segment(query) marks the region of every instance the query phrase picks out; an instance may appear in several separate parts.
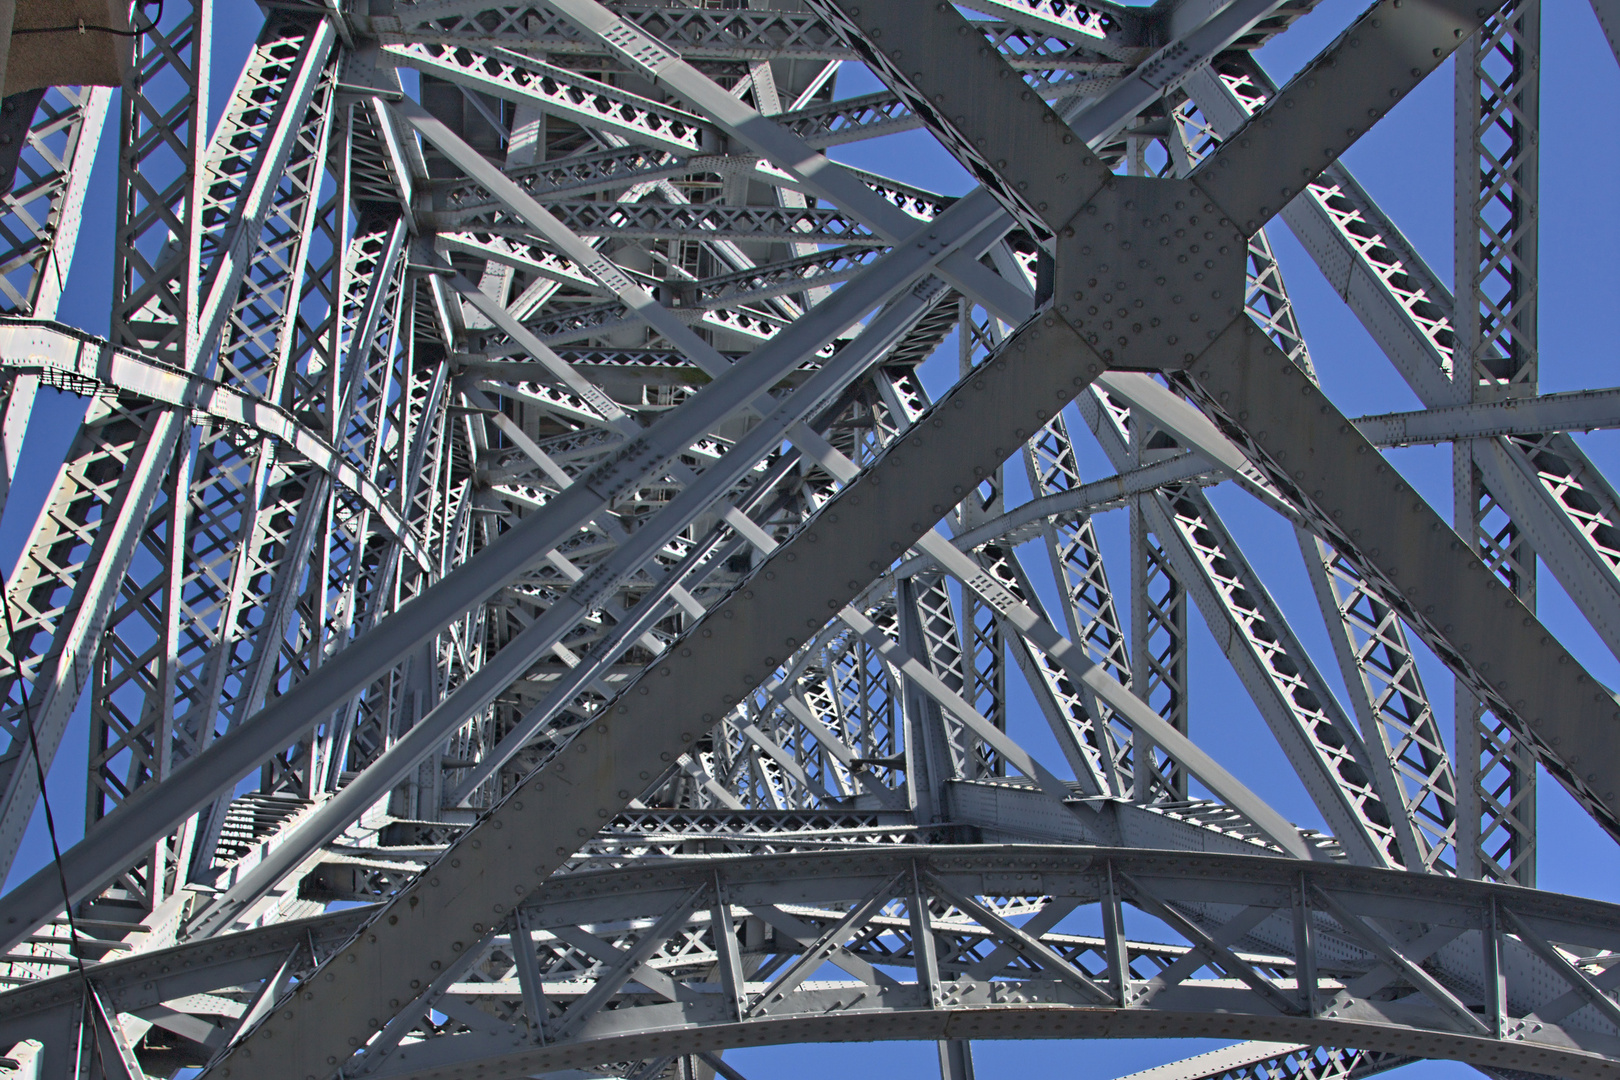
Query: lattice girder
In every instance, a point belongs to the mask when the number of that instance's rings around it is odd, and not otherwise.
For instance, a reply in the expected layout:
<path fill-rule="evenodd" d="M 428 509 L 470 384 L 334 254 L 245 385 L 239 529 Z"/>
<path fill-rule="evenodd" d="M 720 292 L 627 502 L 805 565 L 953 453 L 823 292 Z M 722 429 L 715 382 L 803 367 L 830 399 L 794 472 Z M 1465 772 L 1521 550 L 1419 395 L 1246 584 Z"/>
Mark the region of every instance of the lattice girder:
<path fill-rule="evenodd" d="M 1248 55 L 1311 8 L 1310 2 L 1121 8 L 1105 2 L 812 0 L 797 11 L 568 0 L 273 10 L 209 133 L 210 4 L 135 11 L 134 75 L 124 97 L 111 343 L 47 323 L 69 263 L 105 93 L 50 89 L 0 126 L 27 138 L 0 230 L 7 245 L 1 443 L 9 483 L 40 385 L 91 399 L 8 590 L 0 842 L 11 857 L 82 689 L 91 688 L 87 838 L 8 893 L 0 1030 L 40 1075 L 69 1075 L 90 1044 L 135 1076 L 461 1076 L 565 1070 L 643 1080 L 738 1074 L 719 1054 L 736 1045 L 846 1038 L 936 1038 L 945 1080 L 971 1080 L 970 1038 L 1192 1034 L 1250 1041 L 1142 1077 L 1364 1077 L 1430 1055 L 1506 1071 L 1608 1076 L 1620 1055 L 1608 908 L 1467 877 L 1534 882 L 1534 770 L 1549 770 L 1604 827 L 1616 826 L 1607 695 L 1534 617 L 1535 560 L 1552 567 L 1605 641 L 1620 642 L 1614 491 L 1563 430 L 1453 428 L 1465 536 L 1457 543 L 1375 447 L 1446 422 L 1481 425 L 1486 398 L 1520 394 L 1537 417 L 1562 415 L 1535 395 L 1536 9 L 1381 1 L 1280 91 Z M 1458 299 L 1336 158 L 1460 43 Z M 1345 419 L 1320 387 L 1266 222 L 1281 214 L 1434 416 Z M 1201 618 L 1329 831 L 1299 827 L 1228 768 L 1249 751 L 1201 722 Z M 1275 567 L 1246 555 L 1205 490 L 1232 480 L 1295 530 L 1349 700 L 1285 616 Z M 960 197 L 837 163 L 826 150 L 934 136 L 979 185 Z M 1459 741 L 1441 734 L 1417 667 L 1427 648 L 1464 687 Z M 1088 427 L 1117 475 L 1082 476 Z M 1025 747 L 1044 718 L 1061 761 Z M 845 93 L 857 65 L 885 84 Z"/>

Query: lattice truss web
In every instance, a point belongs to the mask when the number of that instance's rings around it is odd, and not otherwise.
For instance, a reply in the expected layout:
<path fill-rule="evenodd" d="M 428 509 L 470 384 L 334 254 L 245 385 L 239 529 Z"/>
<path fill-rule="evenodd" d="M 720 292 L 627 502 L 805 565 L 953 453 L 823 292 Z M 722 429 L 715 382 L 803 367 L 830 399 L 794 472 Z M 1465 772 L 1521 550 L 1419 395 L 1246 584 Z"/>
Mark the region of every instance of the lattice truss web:
<path fill-rule="evenodd" d="M 80 396 L 85 410 L 6 587 L 0 684 L 0 874 L 19 864 L 0 906 L 0 1074 L 47 1078 L 603 1077 L 740 1080 L 731 1048 L 828 1040 L 935 1040 L 944 1080 L 972 1080 L 974 1039 L 1201 1036 L 1227 1048 L 1153 1070 L 1154 1078 L 1356 1078 L 1429 1057 L 1460 1059 L 1493 1076 L 1620 1074 L 1620 907 L 1535 891 L 1537 775 L 1620 836 L 1620 705 L 1535 617 L 1538 557 L 1611 651 L 1620 646 L 1620 498 L 1567 432 L 1620 426 L 1620 391 L 1539 394 L 1536 320 L 1539 1 L 1380 0 L 1282 88 L 1250 56 L 1311 8 L 1312 0 L 1122 6 L 1061 0 L 795 0 L 274 3 L 238 76 L 211 72 L 209 0 L 135 6 L 128 83 L 19 93 L 0 105 L 0 409 L 7 490 L 42 386 Z M 1455 296 L 1337 157 L 1453 54 L 1457 84 Z M 1425 408 L 1352 420 L 1322 392 L 1267 232 L 1283 220 Z M 1244 785 L 1246 745 L 1192 721 L 1189 641 L 1203 622 L 1295 776 Z M 1326 629 L 1297 633 L 1208 496 L 1225 483 L 1295 532 Z M 920 129 L 958 158 L 974 186 L 950 196 L 829 160 L 828 151 Z M 56 321 L 82 216 L 110 214 L 116 249 L 107 340 Z M 18 853 L 45 774 L 88 760 L 83 837 L 43 870 Z M 1456 503 L 1444 517 L 1415 494 L 1379 447 L 1450 444 Z M 114 142 L 116 201 L 86 202 L 91 158 Z M 1433 707 L 1418 661 L 1456 681 L 1452 716 Z M 76 709 L 89 712 L 87 759 L 64 747 Z M 1311 828 L 1277 811 L 1288 790 L 1310 799 Z M 54 806 L 64 837 L 78 836 L 78 806 Z"/>

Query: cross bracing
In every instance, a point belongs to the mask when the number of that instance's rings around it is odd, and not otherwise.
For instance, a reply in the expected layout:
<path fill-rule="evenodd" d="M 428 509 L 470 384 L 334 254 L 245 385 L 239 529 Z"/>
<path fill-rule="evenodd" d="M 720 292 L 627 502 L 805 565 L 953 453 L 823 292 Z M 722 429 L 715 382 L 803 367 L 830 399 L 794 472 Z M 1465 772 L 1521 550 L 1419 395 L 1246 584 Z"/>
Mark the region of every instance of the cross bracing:
<path fill-rule="evenodd" d="M 1280 90 L 1250 55 L 1313 5 L 1241 0 L 1221 8 L 979 0 L 962 8 L 872 0 L 716 7 L 559 0 L 272 7 L 239 74 L 211 72 L 212 3 L 137 5 L 130 78 L 122 88 L 60 87 L 6 99 L 1 439 L 7 492 L 41 386 L 83 397 L 86 409 L 6 588 L 0 862 L 12 866 L 27 825 L 81 703 L 90 711 L 84 838 L 5 895 L 0 1041 L 27 1076 L 175 1076 L 728 1076 L 732 1047 L 822 1040 L 935 1039 L 946 1080 L 972 1077 L 972 1040 L 1193 1035 L 1243 1041 L 1142 1075 L 1357 1077 L 1440 1056 L 1492 1073 L 1613 1076 L 1620 1052 L 1613 909 L 1535 890 L 1537 772 L 1618 835 L 1616 700 L 1535 616 L 1538 560 L 1615 649 L 1620 498 L 1568 433 L 1620 426 L 1620 391 L 1537 392 L 1538 6 L 1377 3 Z M 1452 53 L 1457 55 L 1457 294 L 1448 289 L 1337 157 Z M 1351 419 L 1323 391 L 1267 230 L 1280 215 L 1425 407 Z M 1277 810 L 1282 788 L 1243 782 L 1239 746 L 1198 724 L 1193 621 L 1207 626 L 1315 813 L 1302 824 Z M 119 139 L 110 339 L 56 321 L 81 220 L 94 147 Z M 1287 611 L 1209 493 L 1233 485 L 1296 533 L 1317 610 Z M 828 149 L 923 131 L 940 140 L 978 185 L 958 196 L 836 163 Z M 1431 510 L 1379 448 L 1450 443 L 1457 463 L 1454 517 Z M 1458 687 L 1455 716 L 1440 715 L 1418 668 L 1434 657 Z M 1096 525 L 1116 510 L 1130 521 L 1119 566 Z M 883 87 L 844 94 L 839 73 L 861 68 Z M 1023 745 L 1044 720 L 1051 759 Z"/>

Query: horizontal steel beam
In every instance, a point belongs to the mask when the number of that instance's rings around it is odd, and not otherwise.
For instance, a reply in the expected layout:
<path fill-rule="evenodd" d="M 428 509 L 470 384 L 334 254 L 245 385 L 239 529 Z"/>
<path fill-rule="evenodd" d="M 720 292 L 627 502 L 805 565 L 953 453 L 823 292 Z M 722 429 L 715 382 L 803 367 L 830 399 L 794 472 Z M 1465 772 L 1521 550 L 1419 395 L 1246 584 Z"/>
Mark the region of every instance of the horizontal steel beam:
<path fill-rule="evenodd" d="M 214 420 L 256 431 L 295 453 L 355 495 L 375 515 L 382 530 L 421 566 L 426 558 L 398 509 L 370 477 L 328 442 L 277 405 L 199 375 L 193 375 L 122 349 L 59 324 L 33 321 L 0 321 L 0 369 L 38 375 L 43 384 L 85 396 L 107 389 L 191 410 Z"/>
<path fill-rule="evenodd" d="M 812 13 L 763 9 L 691 9 L 649 5 L 625 6 L 618 10 L 637 28 L 694 60 L 764 60 L 779 58 L 810 60 L 846 60 L 854 54 Z M 555 15 L 535 16 L 535 9 L 476 0 L 470 3 L 437 3 L 413 8 L 410 15 L 351 15 L 359 31 L 388 45 L 427 43 L 453 46 L 533 48 L 564 55 L 601 55 L 608 50 L 595 38 Z M 985 23 L 986 33 L 1008 46 L 1010 62 L 1031 70 L 1089 70 L 1110 59 L 1138 56 L 1146 19 L 1125 7 L 1119 21 L 1132 31 L 1117 41 L 1087 14 L 1083 30 L 1064 19 L 1038 19 L 1031 8 L 1021 5 L 1027 17 L 1017 17 L 1010 11 L 990 11 L 1007 21 Z"/>
<path fill-rule="evenodd" d="M 1363 417 L 1353 421 L 1362 434 L 1377 446 L 1400 446 L 1509 435 L 1536 435 L 1551 432 L 1587 431 L 1620 427 L 1620 388 L 1564 392 Z"/>

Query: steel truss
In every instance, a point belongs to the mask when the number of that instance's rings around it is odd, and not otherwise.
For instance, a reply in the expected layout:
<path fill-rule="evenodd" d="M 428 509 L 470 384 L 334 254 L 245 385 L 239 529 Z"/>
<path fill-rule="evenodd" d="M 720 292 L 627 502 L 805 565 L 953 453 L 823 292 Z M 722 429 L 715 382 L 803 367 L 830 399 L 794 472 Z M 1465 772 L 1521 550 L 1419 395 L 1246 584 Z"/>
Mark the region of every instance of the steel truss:
<path fill-rule="evenodd" d="M 0 1045 L 27 1077 L 571 1076 L 740 1078 L 726 1049 L 806 1040 L 935 1039 L 945 1080 L 971 1080 L 974 1039 L 1196 1035 L 1244 1042 L 1139 1076 L 1356 1078 L 1435 1056 L 1505 1073 L 1614 1077 L 1620 1062 L 1620 908 L 1534 891 L 1538 772 L 1620 838 L 1620 705 L 1535 617 L 1537 560 L 1554 573 L 1605 644 L 1620 652 L 1620 498 L 1568 433 L 1620 425 L 1620 389 L 1539 395 L 1536 311 L 1539 4 L 1377 3 L 1281 90 L 1249 55 L 1312 6 L 1263 0 L 1134 8 L 1024 0 L 924 6 L 899 0 L 715 7 L 564 0 L 274 5 L 210 132 L 212 5 L 137 6 L 132 78 L 120 91 L 66 86 L 5 100 L 0 497 L 9 492 L 41 387 L 82 397 L 86 410 L 6 587 L 8 649 L 0 657 L 0 868 L 12 862 L 76 711 L 89 712 L 84 838 L 1 899 Z M 1336 157 L 1453 52 L 1457 72 L 1455 297 Z M 1266 229 L 1281 216 L 1426 407 L 1350 420 L 1323 394 Z M 1238 747 L 1199 724 L 1190 654 L 1194 619 L 1208 626 L 1326 828 L 1300 828 L 1233 773 Z M 98 140 L 119 138 L 111 339 L 56 322 Z M 1214 506 L 1216 484 L 1236 484 L 1295 531 L 1333 655 L 1316 657 Z M 979 185 L 959 198 L 832 162 L 826 149 L 921 128 L 942 141 Z M 1450 442 L 1457 465 L 1453 531 L 1377 449 Z M 1419 670 L 1432 656 L 1457 683 L 1455 727 L 1439 721 Z M 1020 744 L 1026 687 L 1063 760 L 1043 761 Z M 1127 562 L 1111 567 L 1096 518 L 1129 516 Z M 883 89 L 840 95 L 840 69 L 861 65 Z M 1083 439 L 1095 439 L 1116 474 L 1086 478 Z"/>

